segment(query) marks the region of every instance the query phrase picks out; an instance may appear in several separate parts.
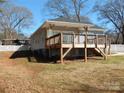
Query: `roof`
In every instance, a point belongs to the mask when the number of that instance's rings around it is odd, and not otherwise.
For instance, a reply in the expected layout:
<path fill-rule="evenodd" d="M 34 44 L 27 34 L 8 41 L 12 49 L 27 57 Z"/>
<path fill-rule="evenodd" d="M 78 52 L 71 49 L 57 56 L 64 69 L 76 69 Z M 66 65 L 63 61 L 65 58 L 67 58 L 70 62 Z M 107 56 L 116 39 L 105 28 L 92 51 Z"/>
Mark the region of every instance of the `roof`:
<path fill-rule="evenodd" d="M 12 41 L 16 40 L 25 41 L 29 41 L 31 39 L 2 39 L 2 41 Z"/>
<path fill-rule="evenodd" d="M 80 22 L 75 19 L 77 18 L 72 17 L 74 18 L 60 17 L 61 18 L 52 19 L 45 21 L 41 27 L 31 35 L 31 38 L 35 33 L 41 31 L 39 29 L 44 28 L 51 27 L 49 26 L 53 26 L 56 27 L 54 26 L 61 27 L 68 27 L 79 28 L 79 30 L 85 30 L 83 28 L 84 26 L 88 26 L 90 28 L 87 28 L 91 31 L 104 31 L 104 29 L 96 25 L 95 25 L 92 23 L 91 22 L 87 17 L 81 17 L 81 18 Z"/>
<path fill-rule="evenodd" d="M 80 18 L 80 22 L 78 21 L 76 17 L 61 17 L 53 19 L 50 19 L 50 21 L 58 21 L 67 22 L 78 23 L 82 23 L 94 25 L 93 28 L 103 29 L 103 28 L 92 23 L 88 17 L 82 16 Z"/>
<path fill-rule="evenodd" d="M 42 26 L 42 28 L 46 28 L 51 26 L 56 27 L 54 26 L 63 27 L 68 27 L 77 28 L 81 28 L 85 26 L 91 27 L 95 26 L 93 24 L 81 23 L 70 22 L 62 21 L 55 21 L 51 20 L 53 21 L 49 20 L 45 22 Z"/>
<path fill-rule="evenodd" d="M 91 23 L 88 17 L 86 17 L 82 16 L 81 18 L 80 16 L 80 22 L 78 21 L 76 17 L 61 17 L 53 19 L 50 19 L 50 21 L 60 21 L 67 22 L 80 23 L 84 23 L 91 24 Z"/>

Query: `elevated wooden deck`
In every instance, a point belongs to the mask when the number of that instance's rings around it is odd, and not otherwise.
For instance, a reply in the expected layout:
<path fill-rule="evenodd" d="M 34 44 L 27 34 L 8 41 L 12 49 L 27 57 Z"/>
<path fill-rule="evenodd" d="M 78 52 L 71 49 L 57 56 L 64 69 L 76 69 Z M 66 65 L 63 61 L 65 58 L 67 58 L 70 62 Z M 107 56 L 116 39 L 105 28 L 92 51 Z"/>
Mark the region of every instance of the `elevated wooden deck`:
<path fill-rule="evenodd" d="M 58 34 L 57 34 L 46 39 L 46 47 L 50 49 L 53 48 L 60 48 L 61 52 L 60 54 L 61 56 L 61 61 L 63 64 L 63 58 L 72 50 L 70 49 L 77 48 L 85 48 L 85 49 L 86 50 L 86 48 L 94 48 L 97 51 L 102 54 L 104 58 L 107 59 L 107 48 L 110 53 L 110 47 L 111 43 L 109 39 L 108 39 L 106 35 L 92 35 L 88 34 L 90 35 L 82 34 L 66 33 L 60 33 Z M 63 50 L 64 48 L 68 48 L 68 49 L 63 55 Z M 87 56 L 87 53 L 84 54 Z M 86 52 L 88 51 L 86 51 L 84 51 Z"/>

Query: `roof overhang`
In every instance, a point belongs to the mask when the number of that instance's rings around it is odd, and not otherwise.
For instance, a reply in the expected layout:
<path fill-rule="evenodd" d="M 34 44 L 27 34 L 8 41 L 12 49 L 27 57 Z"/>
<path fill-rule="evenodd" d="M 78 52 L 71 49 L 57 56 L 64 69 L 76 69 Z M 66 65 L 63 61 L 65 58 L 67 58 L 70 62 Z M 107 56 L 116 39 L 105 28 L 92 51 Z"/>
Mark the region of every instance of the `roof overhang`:
<path fill-rule="evenodd" d="M 84 31 L 84 27 L 86 27 L 87 25 L 88 29 L 88 30 L 93 31 L 103 31 L 106 29 L 98 28 L 94 28 L 94 25 L 92 24 L 78 23 L 67 22 L 59 21 L 46 21 L 42 26 L 42 28 L 57 27 L 55 26 L 60 27 L 65 27 L 72 28 L 76 28 L 82 31 Z"/>
<path fill-rule="evenodd" d="M 104 29 L 96 28 L 89 27 L 88 30 L 91 31 L 97 31 L 95 32 L 99 31 L 103 31 L 101 32 L 106 31 Z M 80 31 L 84 31 L 84 28 L 79 28 Z"/>
<path fill-rule="evenodd" d="M 85 26 L 89 27 L 93 27 L 94 25 L 91 24 L 79 23 L 66 22 L 60 21 L 46 21 L 43 25 L 42 27 L 45 28 L 52 26 L 64 27 L 68 27 L 79 28 L 83 28 Z"/>
<path fill-rule="evenodd" d="M 31 39 L 2 39 L 2 41 L 12 41 L 16 40 L 25 41 L 29 41 Z"/>
<path fill-rule="evenodd" d="M 45 29 L 54 27 L 58 27 L 71 28 L 75 28 L 81 31 L 85 31 L 84 27 L 86 27 L 87 26 L 89 31 L 99 31 L 103 32 L 104 30 L 105 29 L 96 28 L 95 29 L 93 24 L 79 23 L 68 22 L 58 21 L 45 21 L 43 25 L 38 29 L 42 29 L 40 28 L 44 29 L 45 27 Z M 31 36 L 37 32 L 40 30 L 38 30 L 31 35 Z"/>

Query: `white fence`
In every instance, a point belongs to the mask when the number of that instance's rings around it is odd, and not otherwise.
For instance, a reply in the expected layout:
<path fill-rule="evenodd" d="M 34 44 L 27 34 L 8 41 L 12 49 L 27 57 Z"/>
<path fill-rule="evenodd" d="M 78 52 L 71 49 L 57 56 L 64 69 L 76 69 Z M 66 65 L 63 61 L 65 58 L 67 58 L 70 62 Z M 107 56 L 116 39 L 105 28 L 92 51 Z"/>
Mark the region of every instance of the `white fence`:
<path fill-rule="evenodd" d="M 29 46 L 17 45 L 0 45 L 0 51 L 22 51 L 29 50 Z M 112 44 L 111 47 L 111 53 L 124 53 L 124 45 L 118 44 Z"/>
<path fill-rule="evenodd" d="M 29 47 L 28 46 L 18 45 L 0 45 L 0 51 L 22 51 L 29 50 Z"/>
<path fill-rule="evenodd" d="M 124 53 L 124 45 L 120 44 L 112 44 L 111 47 L 111 53 Z"/>

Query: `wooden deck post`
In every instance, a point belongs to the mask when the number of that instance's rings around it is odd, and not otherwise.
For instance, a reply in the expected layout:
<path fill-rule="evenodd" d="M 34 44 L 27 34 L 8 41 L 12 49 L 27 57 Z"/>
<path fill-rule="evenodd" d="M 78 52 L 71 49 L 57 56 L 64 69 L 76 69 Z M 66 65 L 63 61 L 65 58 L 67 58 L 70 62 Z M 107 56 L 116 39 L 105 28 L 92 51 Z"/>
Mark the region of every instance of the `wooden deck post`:
<path fill-rule="evenodd" d="M 62 65 L 63 63 L 63 48 L 61 46 L 60 51 L 60 61 Z"/>
<path fill-rule="evenodd" d="M 111 55 L 111 39 L 109 39 L 109 45 L 108 54 Z"/>
<path fill-rule="evenodd" d="M 105 35 L 105 47 L 104 51 L 105 55 L 104 59 L 107 60 L 107 35 Z"/>
<path fill-rule="evenodd" d="M 84 62 L 87 62 L 87 35 L 88 27 L 86 26 L 84 27 L 85 33 L 85 57 Z"/>
<path fill-rule="evenodd" d="M 73 33 L 73 49 L 75 46 L 75 33 Z"/>
<path fill-rule="evenodd" d="M 96 49 L 98 46 L 98 35 L 95 35 L 95 40 L 96 38 L 95 44 Z"/>
<path fill-rule="evenodd" d="M 63 59 L 63 49 L 62 45 L 63 41 L 63 34 L 61 32 L 60 39 L 60 60 L 61 64 L 64 64 Z"/>
<path fill-rule="evenodd" d="M 80 36 L 80 31 L 78 29 L 78 35 L 77 33 L 78 38 L 78 42 L 76 43 L 80 44 L 80 38 L 79 34 Z"/>

